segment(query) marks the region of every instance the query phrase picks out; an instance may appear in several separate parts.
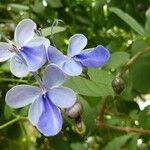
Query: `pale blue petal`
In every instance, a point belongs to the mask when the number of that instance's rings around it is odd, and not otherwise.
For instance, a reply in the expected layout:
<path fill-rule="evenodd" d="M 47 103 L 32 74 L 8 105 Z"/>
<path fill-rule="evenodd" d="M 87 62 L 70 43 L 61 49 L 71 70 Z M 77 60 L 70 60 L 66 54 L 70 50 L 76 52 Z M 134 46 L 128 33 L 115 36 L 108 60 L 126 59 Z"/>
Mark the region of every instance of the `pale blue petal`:
<path fill-rule="evenodd" d="M 28 118 L 31 123 L 35 126 L 36 126 L 42 113 L 44 110 L 45 109 L 43 105 L 43 100 L 42 96 L 41 96 L 37 97 L 37 99 L 31 104 L 28 114 Z"/>
<path fill-rule="evenodd" d="M 49 89 L 51 88 L 60 86 L 64 81 L 65 79 L 65 75 L 60 68 L 59 68 L 55 65 L 53 64 L 51 64 L 47 66 L 44 72 L 43 77 L 42 79 L 45 86 Z"/>
<path fill-rule="evenodd" d="M 98 46 L 94 49 L 90 49 L 82 51 L 82 53 L 79 53 L 81 54 L 75 56 L 74 59 L 79 62 L 85 67 L 89 67 L 93 68 L 96 67 L 100 67 L 105 64 L 106 64 L 106 63 L 108 60 L 110 56 L 110 55 L 109 51 L 105 48 L 102 46 L 100 45 Z"/>
<path fill-rule="evenodd" d="M 87 44 L 87 38 L 82 34 L 77 34 L 73 35 L 69 40 L 68 51 L 68 56 L 72 56 L 71 57 L 80 53 L 82 49 L 83 50 Z"/>
<path fill-rule="evenodd" d="M 67 60 L 64 64 L 62 68 L 63 71 L 67 74 L 71 76 L 77 76 L 81 74 L 82 72 L 82 67 L 80 63 L 75 61 L 73 60 L 75 59 L 70 58 L 72 59 Z"/>
<path fill-rule="evenodd" d="M 48 49 L 47 55 L 49 62 L 53 63 L 59 66 L 60 68 L 62 65 L 66 60 L 66 59 L 62 52 L 59 51 L 59 50 L 52 46 L 49 46 Z"/>
<path fill-rule="evenodd" d="M 41 46 L 31 47 L 22 47 L 20 51 L 21 54 L 25 60 L 27 64 L 29 71 L 35 72 L 36 71 L 43 66 L 46 61 L 46 50 L 44 45 L 39 45 Z"/>
<path fill-rule="evenodd" d="M 29 72 L 28 67 L 24 61 L 21 60 L 23 59 L 18 56 L 16 54 L 15 56 L 11 58 L 10 63 L 10 69 L 13 75 L 15 75 L 17 77 L 23 77 L 27 76 Z"/>
<path fill-rule="evenodd" d="M 36 47 L 42 45 L 44 45 L 46 49 L 50 46 L 50 42 L 47 38 L 43 37 L 36 37 L 34 38 L 28 42 L 27 42 L 25 46 L 28 47 Z"/>
<path fill-rule="evenodd" d="M 35 23 L 36 22 L 34 22 L 30 19 L 25 19 L 20 22 L 19 23 L 16 28 L 15 30 L 14 39 L 18 46 L 22 47 L 23 46 L 34 37 L 35 33 L 34 32 L 35 29 L 36 31 L 37 27 Z"/>
<path fill-rule="evenodd" d="M 56 107 L 47 96 L 43 95 L 43 106 L 44 108 L 42 113 L 37 124 L 37 129 L 46 136 L 53 136 L 57 134 L 61 131 L 62 127 L 62 124 L 63 122 L 61 114 L 59 108 Z"/>
<path fill-rule="evenodd" d="M 11 47 L 8 43 L 4 42 L 0 42 L 0 62 L 6 61 L 7 60 L 13 56 L 14 54 L 15 53 L 11 52 L 10 53 Z"/>
<path fill-rule="evenodd" d="M 36 87 L 28 85 L 19 85 L 15 86 L 8 91 L 5 98 L 6 102 L 10 107 L 14 108 L 18 108 L 23 107 L 33 102 L 40 94 L 40 89 Z"/>
<path fill-rule="evenodd" d="M 73 106 L 76 101 L 76 96 L 74 92 L 74 91 L 69 88 L 65 87 L 57 87 L 59 88 L 54 88 L 50 90 L 49 89 L 48 95 L 52 102 L 57 106 L 61 108 L 68 108 L 72 106 Z"/>

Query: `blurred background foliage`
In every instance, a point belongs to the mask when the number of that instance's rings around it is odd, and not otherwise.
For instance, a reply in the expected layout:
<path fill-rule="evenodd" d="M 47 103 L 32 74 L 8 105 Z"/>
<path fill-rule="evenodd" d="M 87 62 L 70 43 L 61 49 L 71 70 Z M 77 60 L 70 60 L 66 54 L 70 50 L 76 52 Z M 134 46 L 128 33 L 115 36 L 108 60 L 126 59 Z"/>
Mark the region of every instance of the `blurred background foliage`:
<path fill-rule="evenodd" d="M 65 85 L 75 90 L 78 94 L 78 101 L 83 105 L 83 112 L 81 116 L 82 120 L 82 129 L 78 129 L 74 120 L 68 118 L 63 112 L 64 120 L 64 124 L 61 133 L 54 137 L 45 137 L 38 132 L 27 120 L 19 120 L 2 129 L 0 128 L 0 149 L 3 150 L 88 150 L 150 150 L 150 134 L 146 133 L 150 130 L 150 108 L 149 104 L 150 80 L 150 53 L 146 53 L 139 58 L 122 76 L 125 88 L 121 94 L 116 94 L 113 89 L 111 84 L 117 73 L 128 62 L 132 56 L 136 55 L 139 51 L 149 46 L 150 40 L 150 0 L 73 0 L 16 0 L 0 0 L 0 32 L 10 39 L 12 39 L 15 27 L 19 21 L 25 18 L 30 18 L 34 20 L 42 30 L 44 35 L 50 39 L 56 47 L 66 53 L 67 46 L 69 37 L 76 33 L 83 33 L 88 39 L 88 43 L 87 47 L 94 47 L 100 44 L 106 46 L 111 53 L 111 57 L 108 63 L 101 69 L 93 69 L 85 70 L 81 77 L 68 78 Z M 25 83 L 36 84 L 31 74 L 27 78 L 19 79 L 10 74 L 9 69 L 8 62 L 0 64 L 0 125 L 2 125 L 18 116 L 27 116 L 28 107 L 21 109 L 13 110 L 5 104 L 5 95 L 8 90 L 15 85 Z M 108 128 L 104 129 L 96 126 L 96 122 L 99 118 L 99 113 L 103 104 L 103 100 L 107 95 L 107 103 L 104 114 L 104 122 L 115 127 L 128 127 L 147 130 L 145 135 L 139 132 L 123 132 Z M 52 33 L 50 27 L 56 25 Z M 0 34 L 0 41 L 4 40 Z"/>

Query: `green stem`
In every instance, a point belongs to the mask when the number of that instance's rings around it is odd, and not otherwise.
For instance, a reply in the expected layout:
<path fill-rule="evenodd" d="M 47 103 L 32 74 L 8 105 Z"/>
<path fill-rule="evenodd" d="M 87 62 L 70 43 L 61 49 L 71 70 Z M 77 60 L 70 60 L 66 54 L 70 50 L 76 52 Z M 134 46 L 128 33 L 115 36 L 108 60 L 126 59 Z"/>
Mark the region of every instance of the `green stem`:
<path fill-rule="evenodd" d="M 26 117 L 22 117 L 18 116 L 16 118 L 0 126 L 0 130 L 18 121 L 18 120 L 22 120 L 26 119 Z"/>
<path fill-rule="evenodd" d="M 6 78 L 0 78 L 0 82 L 3 81 L 10 82 L 8 81 L 14 82 L 27 83 L 27 81 L 25 80 L 12 79 Z"/>
<path fill-rule="evenodd" d="M 122 77 L 124 73 L 128 70 L 133 63 L 135 63 L 136 60 L 140 58 L 144 53 L 145 55 L 145 53 L 150 51 L 150 46 L 148 47 L 147 47 L 144 49 L 143 49 L 135 54 L 130 60 L 129 58 L 129 60 L 122 68 L 117 74 L 116 77 Z"/>
<path fill-rule="evenodd" d="M 107 96 L 103 96 L 105 97 L 102 97 L 102 101 L 100 110 L 99 121 L 102 122 L 104 121 L 104 116 L 107 103 L 108 96 L 107 98 Z"/>

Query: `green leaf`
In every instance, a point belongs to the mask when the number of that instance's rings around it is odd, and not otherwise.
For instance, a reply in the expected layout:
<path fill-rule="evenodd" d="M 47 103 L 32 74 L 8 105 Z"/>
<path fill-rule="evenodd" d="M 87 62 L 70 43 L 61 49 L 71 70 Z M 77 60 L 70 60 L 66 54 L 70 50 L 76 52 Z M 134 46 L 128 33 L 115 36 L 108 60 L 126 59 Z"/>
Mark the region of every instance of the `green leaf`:
<path fill-rule="evenodd" d="M 146 11 L 146 15 L 145 13 L 146 17 L 145 30 L 146 35 L 149 36 L 150 36 L 150 8 Z"/>
<path fill-rule="evenodd" d="M 33 12 L 37 12 L 35 13 L 42 15 L 40 14 L 45 13 L 44 10 L 45 12 L 45 8 L 42 3 L 43 2 L 39 3 L 39 1 L 35 1 L 33 6 L 32 4 L 31 7 L 31 8 Z M 45 15 L 44 14 L 44 16 L 45 16 Z"/>
<path fill-rule="evenodd" d="M 125 143 L 134 135 L 122 135 L 124 136 L 117 137 L 111 141 L 105 146 L 103 150 L 120 150 L 120 149 L 124 144 L 125 146 Z"/>
<path fill-rule="evenodd" d="M 129 77 L 129 74 L 125 74 L 127 75 L 124 75 L 125 87 L 125 88 L 121 94 L 121 98 L 124 100 L 129 101 L 133 101 L 133 99 L 135 95 L 134 96 L 133 85 L 130 75 Z"/>
<path fill-rule="evenodd" d="M 116 52 L 112 54 L 108 62 L 105 67 L 109 69 L 116 69 L 126 63 L 129 59 L 130 55 L 126 52 Z"/>
<path fill-rule="evenodd" d="M 19 114 L 21 116 L 25 116 L 29 113 L 28 112 L 30 106 L 28 106 L 30 105 L 26 106 L 20 109 Z"/>
<path fill-rule="evenodd" d="M 145 33 L 143 27 L 133 18 L 128 14 L 124 12 L 120 9 L 113 7 L 111 7 L 109 8 L 110 12 L 116 13 L 115 14 L 119 17 L 127 24 L 135 31 L 141 35 L 144 35 Z"/>
<path fill-rule="evenodd" d="M 100 97 L 94 97 L 88 96 L 84 96 L 84 100 L 85 98 L 86 100 L 90 106 L 90 107 L 94 107 L 98 105 L 101 99 Z"/>
<path fill-rule="evenodd" d="M 139 123 L 140 127 L 141 127 L 145 129 L 150 129 L 150 106 L 147 106 L 144 110 L 139 113 Z"/>
<path fill-rule="evenodd" d="M 87 148 L 81 143 L 71 143 L 71 146 L 72 150 L 87 150 Z"/>
<path fill-rule="evenodd" d="M 63 6 L 61 2 L 61 0 L 47 0 L 48 4 L 53 8 L 58 8 L 63 7 Z"/>
<path fill-rule="evenodd" d="M 51 28 L 53 27 L 49 27 L 42 29 L 42 33 L 44 37 L 46 37 L 52 34 L 54 34 L 65 31 L 66 29 L 66 28 L 58 26 L 54 27 L 53 28 L 53 32 L 51 34 Z"/>
<path fill-rule="evenodd" d="M 106 71 L 98 69 L 89 69 L 88 72 L 88 74 L 91 80 L 95 82 L 97 84 L 103 86 L 105 90 L 110 94 L 108 95 L 114 95 L 114 92 L 112 88 L 112 82 L 114 78 L 114 75 L 110 74 Z"/>
<path fill-rule="evenodd" d="M 4 110 L 4 115 L 6 119 L 9 119 L 11 116 L 13 112 L 13 109 L 7 105 L 5 105 Z"/>
<path fill-rule="evenodd" d="M 112 117 L 108 119 L 107 118 L 106 123 L 113 125 L 122 125 L 123 122 L 125 122 L 125 119 L 119 116 L 110 116 Z"/>
<path fill-rule="evenodd" d="M 10 7 L 11 10 L 18 11 L 25 11 L 29 10 L 29 7 L 25 5 L 12 3 L 13 4 L 8 4 L 8 9 Z"/>
<path fill-rule="evenodd" d="M 137 109 L 132 109 L 129 114 L 129 118 L 130 117 L 134 120 L 138 120 L 138 117 L 139 113 Z"/>
<path fill-rule="evenodd" d="M 82 104 L 83 109 L 82 118 L 86 127 L 86 130 L 90 131 L 88 132 L 92 132 L 93 129 L 94 131 L 95 125 L 95 118 L 98 116 L 99 112 L 99 105 L 94 106 L 96 107 L 91 107 L 87 101 L 86 98 L 84 98 L 80 96 L 78 96 L 78 99 L 77 97 L 78 101 Z"/>
<path fill-rule="evenodd" d="M 142 92 L 148 92 L 150 89 L 150 63 L 149 59 L 150 61 L 150 57 L 143 57 L 138 60 L 131 66 L 129 71 L 131 79 L 133 84 L 133 88 L 137 91 Z"/>
<path fill-rule="evenodd" d="M 139 135 L 135 135 L 129 142 L 128 146 L 128 150 L 137 150 L 137 141 L 139 137 Z"/>
<path fill-rule="evenodd" d="M 122 44 L 123 40 L 120 38 L 114 38 L 116 39 L 111 39 L 111 40 L 106 47 L 107 47 L 108 50 L 111 50 L 111 52 L 121 51 L 123 46 L 123 42 Z"/>
<path fill-rule="evenodd" d="M 131 50 L 132 55 L 136 54 L 137 52 L 147 47 L 148 47 L 148 43 L 147 42 L 142 40 L 143 39 L 138 39 L 135 41 L 134 42 L 132 45 Z"/>
<path fill-rule="evenodd" d="M 71 88 L 76 92 L 79 94 L 89 96 L 93 96 L 97 97 L 100 96 L 105 96 L 112 95 L 112 91 L 109 90 L 108 87 L 105 86 L 107 85 L 96 83 L 92 81 L 79 76 L 77 77 L 69 77 L 64 84 L 66 86 Z"/>
<path fill-rule="evenodd" d="M 59 136 L 60 135 L 56 136 L 55 136 L 50 139 L 51 141 L 51 148 L 45 148 L 48 150 L 48 149 L 53 150 L 51 149 L 56 150 L 70 150 L 71 148 L 70 147 L 70 143 L 67 141 L 63 139 L 61 135 Z M 35 150 L 37 149 L 32 149 Z"/>

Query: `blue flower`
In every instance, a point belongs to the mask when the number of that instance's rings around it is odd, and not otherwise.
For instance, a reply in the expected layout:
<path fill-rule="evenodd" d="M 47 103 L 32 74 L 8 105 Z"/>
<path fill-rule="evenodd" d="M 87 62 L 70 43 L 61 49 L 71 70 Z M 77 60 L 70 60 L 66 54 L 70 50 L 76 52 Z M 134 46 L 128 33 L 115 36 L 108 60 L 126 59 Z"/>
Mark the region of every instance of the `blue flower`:
<path fill-rule="evenodd" d="M 37 127 L 38 130 L 46 136 L 51 136 L 55 135 L 60 132 L 60 131 L 62 127 L 62 118 L 61 113 L 59 107 L 62 108 L 68 108 L 72 106 L 75 102 L 76 100 L 76 96 L 74 92 L 70 89 L 66 87 L 61 86 L 65 79 L 65 76 L 63 72 L 55 65 L 51 64 L 45 69 L 41 82 L 41 88 L 36 87 L 28 85 L 19 85 L 14 87 L 7 92 L 5 100 L 8 105 L 13 108 L 20 108 L 32 103 L 29 110 L 28 115 L 28 117 L 30 121 L 33 125 Z"/>
<path fill-rule="evenodd" d="M 24 19 L 18 24 L 15 30 L 14 36 L 14 40 L 15 42 L 8 40 L 9 41 L 8 43 L 4 42 L 0 42 L 0 62 L 2 62 L 7 60 L 10 58 L 11 58 L 10 63 L 10 69 L 13 74 L 18 77 L 22 77 L 26 76 L 29 72 L 30 71 L 34 72 L 38 70 L 46 61 L 46 50 L 50 44 L 49 40 L 43 37 L 40 37 L 36 36 L 35 31 L 37 28 L 36 24 L 31 20 L 29 19 Z"/>
<path fill-rule="evenodd" d="M 82 34 L 75 34 L 69 39 L 69 43 L 67 52 L 67 56 L 64 56 L 63 53 L 62 53 L 54 47 L 53 46 L 49 46 L 47 56 L 48 54 L 48 60 L 53 63 L 59 66 L 64 72 L 65 73 L 72 76 L 76 76 L 81 74 L 82 73 L 82 69 L 83 67 L 87 67 L 91 68 L 100 67 L 105 64 L 108 60 L 110 56 L 109 51 L 105 48 L 103 46 L 99 45 L 95 48 L 92 48 L 83 50 L 87 44 L 87 38 Z"/>

